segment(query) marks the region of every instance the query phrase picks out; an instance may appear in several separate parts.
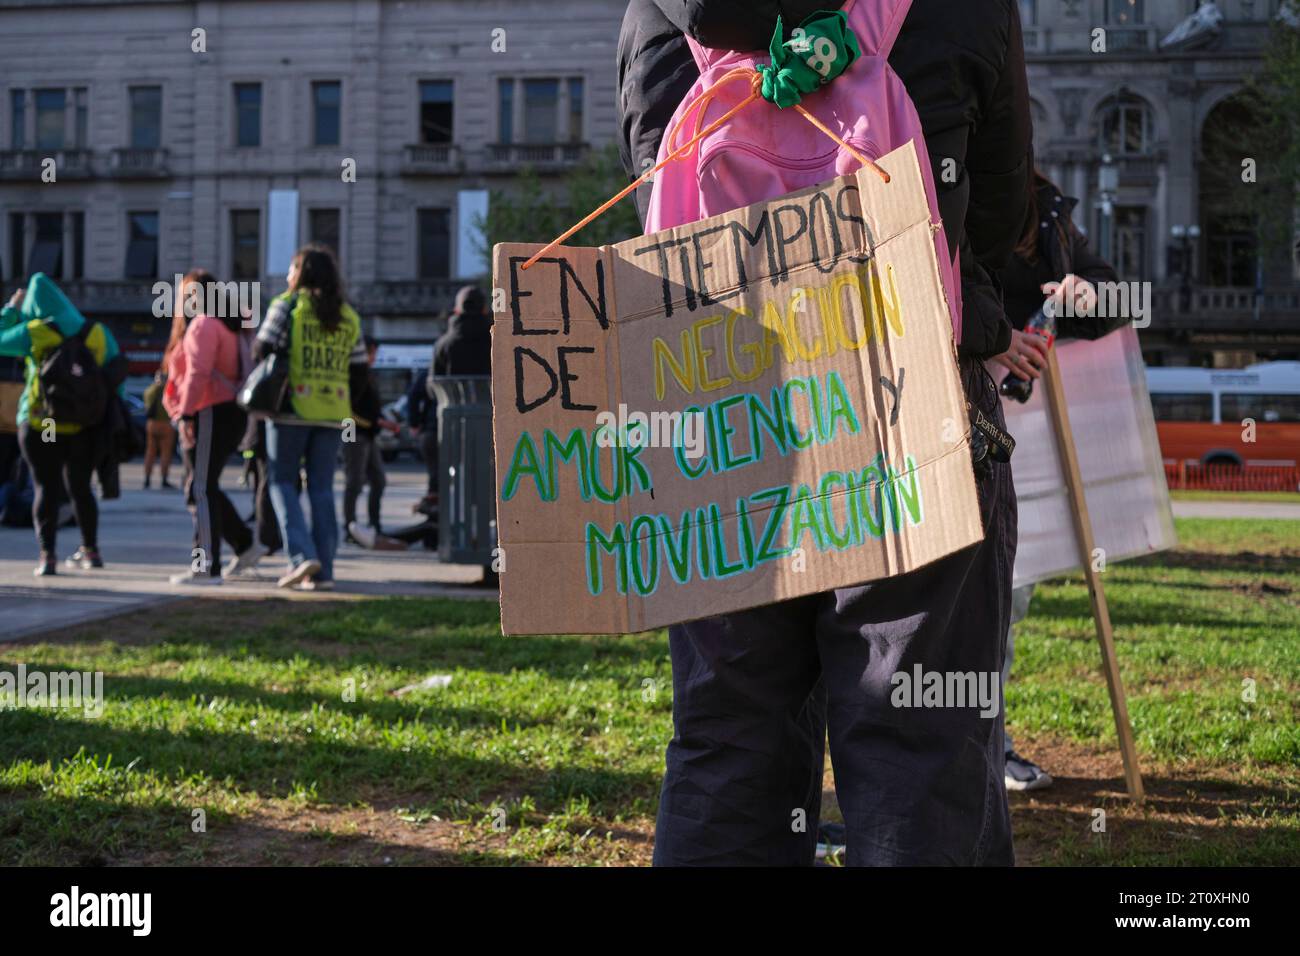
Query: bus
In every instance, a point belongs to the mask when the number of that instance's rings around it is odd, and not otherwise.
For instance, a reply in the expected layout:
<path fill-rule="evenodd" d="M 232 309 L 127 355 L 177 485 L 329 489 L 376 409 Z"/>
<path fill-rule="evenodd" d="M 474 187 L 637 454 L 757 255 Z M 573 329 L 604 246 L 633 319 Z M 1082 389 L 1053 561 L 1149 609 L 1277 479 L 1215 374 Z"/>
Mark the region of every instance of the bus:
<path fill-rule="evenodd" d="M 1198 368 L 1148 367 L 1146 375 L 1162 455 L 1167 466 L 1227 466 L 1238 469 L 1261 467 L 1296 468 L 1300 461 L 1300 361 L 1259 363 L 1239 370 Z"/>

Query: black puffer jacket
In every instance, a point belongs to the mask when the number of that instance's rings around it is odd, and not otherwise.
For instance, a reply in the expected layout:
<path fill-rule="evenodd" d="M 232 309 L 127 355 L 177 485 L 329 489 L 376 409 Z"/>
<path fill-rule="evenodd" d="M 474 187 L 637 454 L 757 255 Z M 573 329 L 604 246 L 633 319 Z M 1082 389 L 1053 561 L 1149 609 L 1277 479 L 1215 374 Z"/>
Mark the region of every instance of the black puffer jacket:
<path fill-rule="evenodd" d="M 941 213 L 951 250 L 961 249 L 963 308 L 962 354 L 984 358 L 1006 350 L 1011 334 L 994 273 L 1007 262 L 1018 236 L 1026 203 L 1032 134 L 1018 6 L 1013 0 L 914 0 L 889 61 L 909 91 L 920 117 L 932 163 Z M 705 47 L 744 50 L 766 50 L 779 13 L 788 32 L 812 12 L 842 5 L 828 0 L 631 0 L 624 18 L 618 49 L 622 159 L 630 177 L 654 164 L 659 144 L 675 110 L 699 75 L 682 34 L 688 33 Z M 944 182 L 943 163 L 948 157 L 956 161 L 956 182 Z M 650 192 L 643 186 L 637 197 L 643 218 Z"/>
<path fill-rule="evenodd" d="M 1041 286 L 1049 281 L 1059 281 L 1072 272 L 1093 284 L 1116 281 L 1118 277 L 1113 267 L 1091 249 L 1087 239 L 1074 224 L 1071 215 L 1078 200 L 1064 195 L 1051 181 L 1043 178 L 1035 191 L 1035 205 L 1026 214 L 1035 213 L 1038 221 L 1036 255 L 1030 260 L 1014 254 L 999 274 L 1004 293 L 1007 314 L 1014 328 L 1023 330 L 1028 320 L 1044 302 Z M 1057 319 L 1057 334 L 1064 338 L 1097 339 L 1127 323 L 1129 319 L 1124 316 L 1062 316 Z"/>
<path fill-rule="evenodd" d="M 431 376 L 463 376 L 486 375 L 491 373 L 491 343 L 492 315 L 453 313 L 450 317 L 447 331 L 434 344 Z"/>

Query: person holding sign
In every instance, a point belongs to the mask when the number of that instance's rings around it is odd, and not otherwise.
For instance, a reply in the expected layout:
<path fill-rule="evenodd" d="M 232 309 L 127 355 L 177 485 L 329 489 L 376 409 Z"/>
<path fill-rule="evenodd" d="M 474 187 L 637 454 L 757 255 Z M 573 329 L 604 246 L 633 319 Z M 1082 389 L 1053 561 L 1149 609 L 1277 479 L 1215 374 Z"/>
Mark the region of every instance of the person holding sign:
<path fill-rule="evenodd" d="M 810 865 L 814 857 L 828 729 L 850 865 L 1008 865 L 1014 861 L 1004 785 L 1001 711 L 951 705 L 913 711 L 897 680 L 915 673 L 978 675 L 996 682 L 1001 671 L 1016 541 L 1016 508 L 1005 442 L 1000 460 L 991 460 L 989 438 L 975 461 L 983 540 L 906 574 L 670 628 L 675 718 L 656 828 L 656 865 Z M 722 2 L 632 0 L 618 45 L 624 158 L 630 176 L 655 166 L 668 124 L 700 75 L 699 51 L 772 49 L 776 98 L 789 75 L 776 62 L 781 49 L 805 49 L 797 29 L 829 7 L 846 13 L 867 58 L 881 48 L 916 108 L 930 161 L 922 170 L 933 183 L 951 260 L 960 252 L 960 302 L 959 373 L 972 416 L 998 432 L 1003 422 L 996 387 L 982 361 L 1006 351 L 1012 335 L 991 272 L 1004 265 L 1019 232 L 1030 165 L 1030 122 L 1018 7 L 1008 0 L 975 5 L 964 0 L 849 0 L 845 3 L 759 2 L 744 9 Z M 777 180 L 782 156 L 759 159 L 767 178 L 740 179 L 715 165 L 708 180 L 748 203 L 778 198 L 763 187 Z M 656 230 L 679 223 L 657 218 L 656 184 L 637 198 Z M 773 36 L 780 13 L 786 35 Z"/>
<path fill-rule="evenodd" d="M 311 244 L 298 251 L 289 267 L 287 291 L 273 300 L 256 339 L 255 357 L 259 360 L 272 352 L 289 354 L 288 409 L 267 423 L 267 454 L 270 471 L 270 493 L 289 560 L 289 570 L 278 580 L 279 587 L 299 587 L 306 590 L 328 590 L 334 587 L 333 564 L 339 538 L 334 498 L 334 477 L 345 425 L 352 417 L 351 391 L 353 383 L 362 384 L 369 369 L 359 316 L 345 300 L 343 284 L 333 252 L 325 245 Z M 300 467 L 305 467 L 312 522 L 309 529 L 296 489 Z"/>
<path fill-rule="evenodd" d="M 1128 316 L 1100 314 L 1098 285 L 1118 280 L 1113 268 L 1090 249 L 1086 238 L 1073 222 L 1071 213 L 1078 200 L 1066 196 L 1040 171 L 1035 169 L 1020 239 L 1011 262 L 999 272 L 1009 316 L 1013 325 L 1012 347 L 993 360 L 1009 372 L 1002 388 L 1003 394 L 1025 401 L 1032 383 L 1040 378 L 1054 337 L 1096 340 L 1129 322 Z M 1006 789 L 1016 791 L 1041 789 L 1051 785 L 1053 777 L 1036 764 L 1015 751 L 1010 734 L 1005 735 L 1006 766 L 1004 775 Z M 1001 685 L 1005 695 L 1014 656 L 1014 628 L 1027 614 L 1035 585 L 1028 584 L 1013 591 L 1011 621 L 1006 634 L 1006 653 Z M 1045 318 L 1052 328 L 1049 336 L 1031 328 Z"/>

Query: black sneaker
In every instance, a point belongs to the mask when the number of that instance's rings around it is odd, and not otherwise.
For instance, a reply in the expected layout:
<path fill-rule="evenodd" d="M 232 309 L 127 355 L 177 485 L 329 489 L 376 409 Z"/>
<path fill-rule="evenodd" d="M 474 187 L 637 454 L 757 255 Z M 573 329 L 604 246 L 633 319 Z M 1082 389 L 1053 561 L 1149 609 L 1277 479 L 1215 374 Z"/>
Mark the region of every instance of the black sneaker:
<path fill-rule="evenodd" d="M 172 483 L 167 479 L 163 479 L 160 484 L 161 488 L 169 490 L 176 490 L 177 486 Z"/>
<path fill-rule="evenodd" d="M 146 476 L 143 481 L 143 489 L 148 491 L 151 487 L 151 477 Z"/>
<path fill-rule="evenodd" d="M 98 550 L 88 550 L 83 546 L 66 559 L 66 565 L 70 568 L 79 568 L 84 570 L 97 569 L 102 569 L 104 564 Z"/>
<path fill-rule="evenodd" d="M 33 574 L 38 577 L 45 576 L 55 576 L 57 573 L 57 560 L 54 554 L 47 552 L 42 552 L 40 556 L 40 564 L 34 569 Z"/>

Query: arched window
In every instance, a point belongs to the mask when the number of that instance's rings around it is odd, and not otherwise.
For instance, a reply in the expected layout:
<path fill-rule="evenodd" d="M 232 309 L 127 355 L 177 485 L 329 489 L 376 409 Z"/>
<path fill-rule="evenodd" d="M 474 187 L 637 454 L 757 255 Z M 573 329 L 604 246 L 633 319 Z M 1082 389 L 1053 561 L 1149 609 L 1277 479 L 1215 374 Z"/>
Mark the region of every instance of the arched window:
<path fill-rule="evenodd" d="M 1099 146 L 1102 152 L 1117 156 L 1145 155 L 1151 151 L 1153 139 L 1153 125 L 1151 108 L 1143 98 L 1128 92 L 1121 92 L 1103 101 L 1098 110 Z"/>
<path fill-rule="evenodd" d="M 1204 281 L 1210 286 L 1250 288 L 1256 285 L 1260 250 L 1260 214 L 1270 205 L 1267 197 L 1279 195 L 1275 184 L 1267 174 L 1257 183 L 1243 176 L 1243 157 L 1268 155 L 1270 141 L 1265 134 L 1267 119 L 1253 96 L 1239 92 L 1216 104 L 1208 113 L 1201 128 L 1199 175 L 1199 225 L 1203 236 L 1201 254 Z"/>

